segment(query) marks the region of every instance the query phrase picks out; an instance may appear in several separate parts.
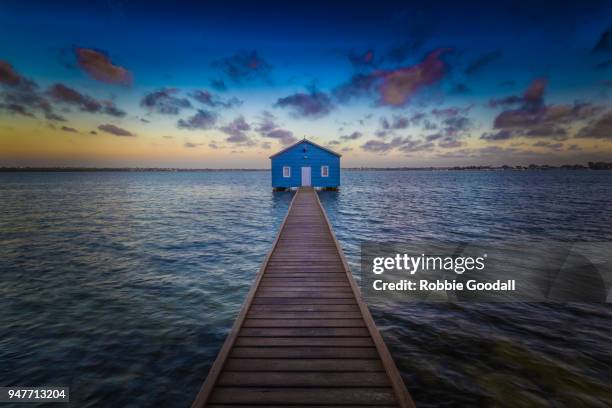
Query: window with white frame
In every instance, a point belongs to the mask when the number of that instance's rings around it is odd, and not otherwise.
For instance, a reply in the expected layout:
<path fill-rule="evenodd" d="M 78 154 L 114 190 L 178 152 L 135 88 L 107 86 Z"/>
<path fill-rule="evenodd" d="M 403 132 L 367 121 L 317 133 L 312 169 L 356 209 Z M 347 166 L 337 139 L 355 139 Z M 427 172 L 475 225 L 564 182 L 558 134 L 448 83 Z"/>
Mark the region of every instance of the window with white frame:
<path fill-rule="evenodd" d="M 290 178 L 291 176 L 291 167 L 289 166 L 284 166 L 283 169 L 283 177 L 286 178 Z"/>
<path fill-rule="evenodd" d="M 321 177 L 328 177 L 329 175 L 329 166 L 321 166 Z"/>

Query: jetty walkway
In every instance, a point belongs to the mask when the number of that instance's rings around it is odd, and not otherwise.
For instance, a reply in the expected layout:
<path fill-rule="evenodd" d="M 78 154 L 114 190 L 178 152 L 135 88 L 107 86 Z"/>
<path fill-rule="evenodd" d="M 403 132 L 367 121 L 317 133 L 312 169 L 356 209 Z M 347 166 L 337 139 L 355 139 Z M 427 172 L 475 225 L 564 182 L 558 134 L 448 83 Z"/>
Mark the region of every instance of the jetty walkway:
<path fill-rule="evenodd" d="M 192 407 L 243 407 L 250 406 L 285 407 L 332 407 L 336 406 L 363 407 L 414 407 L 413 402 L 360 294 L 359 290 L 349 270 L 346 260 L 315 190 L 301 187 L 294 196 L 287 214 L 238 316 Z"/>

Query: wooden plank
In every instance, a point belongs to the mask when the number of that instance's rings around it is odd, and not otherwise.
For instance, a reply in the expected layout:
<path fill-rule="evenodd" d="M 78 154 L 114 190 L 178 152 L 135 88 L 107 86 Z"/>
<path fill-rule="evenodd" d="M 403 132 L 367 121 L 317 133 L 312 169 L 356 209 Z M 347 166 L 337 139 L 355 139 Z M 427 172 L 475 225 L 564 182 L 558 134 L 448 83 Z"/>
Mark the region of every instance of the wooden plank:
<path fill-rule="evenodd" d="M 285 277 L 281 276 L 276 276 L 267 273 L 262 280 L 262 283 L 268 283 L 272 282 L 285 283 L 295 282 L 295 284 L 308 283 L 318 283 L 325 284 L 328 282 L 335 282 L 348 283 L 345 276 L 338 274 L 338 276 L 334 276 L 326 274 L 322 275 L 318 274 L 313 274 L 309 273 L 302 277 L 296 276 Z"/>
<path fill-rule="evenodd" d="M 217 387 L 211 398 L 211 403 L 230 403 L 259 405 L 264 404 L 294 404 L 307 401 L 313 404 L 338 404 L 354 406 L 360 404 L 385 405 L 395 403 L 395 397 L 392 388 L 363 388 L 359 387 L 351 388 L 259 388 Z"/>
<path fill-rule="evenodd" d="M 308 255 L 304 255 L 299 258 L 293 257 L 289 258 L 285 257 L 276 257 L 270 261 L 270 268 L 273 269 L 276 267 L 301 268 L 309 269 L 318 268 L 324 268 L 328 269 L 335 268 L 343 269 L 339 259 L 327 260 L 316 260 L 311 258 L 318 256 L 314 253 Z"/>
<path fill-rule="evenodd" d="M 261 285 L 258 292 L 264 293 L 267 292 L 284 292 L 291 296 L 298 295 L 302 296 L 305 294 L 301 292 L 330 293 L 346 293 L 344 292 L 352 293 L 350 286 L 347 281 L 345 285 L 341 286 L 335 285 L 330 287 L 324 286 L 310 286 L 304 287 L 284 285 L 281 286 L 277 285 Z"/>
<path fill-rule="evenodd" d="M 306 346 L 298 347 L 237 347 L 235 346 L 230 354 L 230 358 L 317 358 L 352 359 L 356 358 L 367 359 L 375 359 L 379 357 L 375 347 L 346 347 L 342 348 L 336 347 L 310 347 Z"/>
<path fill-rule="evenodd" d="M 319 288 L 328 287 L 340 287 L 351 288 L 347 280 L 337 281 L 304 281 L 297 279 L 284 279 L 266 278 L 261 281 L 260 286 L 261 288 L 284 287 L 282 288 L 290 287 L 294 287 L 303 289 L 309 287 Z"/>
<path fill-rule="evenodd" d="M 299 274 L 304 274 L 304 277 L 312 277 L 323 276 L 327 275 L 331 277 L 345 275 L 344 271 L 340 268 L 335 268 L 313 267 L 303 266 L 292 268 L 288 267 L 268 268 L 266 275 L 266 277 L 273 277 L 279 274 L 283 274 L 296 277 L 298 273 Z"/>
<path fill-rule="evenodd" d="M 339 290 L 335 291 L 304 291 L 300 292 L 282 291 L 274 291 L 265 289 L 257 291 L 256 298 L 287 298 L 292 299 L 296 296 L 304 297 L 310 300 L 321 298 L 330 299 L 347 299 L 354 300 L 353 293 L 349 291 L 343 291 Z"/>
<path fill-rule="evenodd" d="M 236 341 L 236 346 L 253 347 L 281 347 L 296 346 L 319 347 L 374 347 L 374 343 L 370 337 L 241 337 L 239 336 Z"/>
<path fill-rule="evenodd" d="M 279 278 L 283 279 L 298 278 L 304 278 L 322 280 L 320 281 L 329 280 L 340 280 L 345 281 L 346 279 L 344 272 L 334 271 L 325 271 L 317 270 L 309 271 L 302 269 L 301 270 L 291 271 L 269 271 L 266 275 L 267 278 Z"/>
<path fill-rule="evenodd" d="M 256 359 L 228 358 L 225 369 L 228 371 L 296 371 L 300 372 L 317 371 L 328 371 L 338 372 L 355 371 L 359 372 L 372 371 L 385 371 L 379 359 L 348 359 L 303 359 L 299 358 L 295 359 L 274 359 L 270 358 L 260 359 Z"/>
<path fill-rule="evenodd" d="M 260 286 L 259 292 L 265 293 L 268 292 L 282 292 L 286 293 L 290 296 L 298 295 L 303 297 L 305 293 L 313 292 L 320 293 L 352 293 L 349 283 L 345 281 L 344 285 L 335 284 L 331 286 L 305 286 L 303 287 L 284 284 L 285 285 L 272 285 L 268 284 Z"/>
<path fill-rule="evenodd" d="M 326 311 L 312 312 L 308 311 L 302 312 L 298 311 L 288 312 L 276 311 L 272 312 L 252 310 L 252 308 L 247 317 L 249 319 L 321 319 L 361 319 L 361 313 L 357 311 L 351 312 L 347 312 L 339 311 L 341 312 Z"/>
<path fill-rule="evenodd" d="M 288 328 L 311 327 L 315 328 L 332 327 L 365 327 L 365 324 L 362 318 L 354 319 L 306 319 L 302 320 L 293 318 L 287 319 L 257 319 L 247 318 L 244 322 L 243 327 L 258 327 L 260 328 L 265 327 L 270 328 L 277 327 Z"/>
<path fill-rule="evenodd" d="M 370 387 L 391 387 L 386 372 L 352 372 L 348 373 L 340 372 L 236 372 L 226 371 L 221 376 L 219 380 L 219 385 L 224 386 L 257 387 Z"/>
<path fill-rule="evenodd" d="M 310 305 L 358 305 L 354 298 L 337 298 L 333 299 L 325 298 L 287 298 L 261 297 L 253 299 L 252 303 L 255 305 L 274 304 L 281 304 Z"/>
<path fill-rule="evenodd" d="M 327 312 L 331 311 L 338 312 L 342 311 L 347 312 L 357 311 L 361 315 L 358 307 L 356 304 L 352 305 L 348 304 L 339 305 L 321 304 L 320 305 L 312 304 L 293 305 L 289 304 L 263 304 L 259 305 L 253 304 L 250 309 L 251 311 L 258 312 L 264 311 L 275 312 Z"/>
<path fill-rule="evenodd" d="M 251 328 L 245 327 L 240 330 L 240 336 L 249 337 L 368 337 L 370 332 L 365 328 Z"/>

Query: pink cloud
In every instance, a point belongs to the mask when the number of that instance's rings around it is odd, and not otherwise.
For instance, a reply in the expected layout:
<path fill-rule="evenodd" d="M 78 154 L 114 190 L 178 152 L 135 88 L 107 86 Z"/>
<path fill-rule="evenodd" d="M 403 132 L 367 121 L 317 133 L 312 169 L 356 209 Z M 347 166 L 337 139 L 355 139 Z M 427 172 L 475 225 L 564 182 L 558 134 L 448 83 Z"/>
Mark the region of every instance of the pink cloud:
<path fill-rule="evenodd" d="M 112 63 L 108 56 L 101 52 L 92 49 L 80 48 L 76 48 L 75 50 L 79 66 L 92 78 L 101 82 L 124 85 L 131 85 L 132 81 L 132 74 L 126 69 Z"/>
<path fill-rule="evenodd" d="M 536 78 L 530 85 L 524 93 L 523 97 L 525 102 L 531 104 L 538 105 L 542 103 L 544 94 L 547 84 L 547 78 Z"/>
<path fill-rule="evenodd" d="M 432 52 L 421 62 L 415 65 L 387 71 L 380 71 L 373 74 L 382 79 L 377 89 L 380 97 L 379 103 L 383 105 L 398 106 L 404 106 L 416 92 L 427 86 L 432 85 L 438 82 L 444 77 L 446 70 L 445 63 L 439 58 L 444 54 L 451 51 L 449 48 L 442 48 Z"/>

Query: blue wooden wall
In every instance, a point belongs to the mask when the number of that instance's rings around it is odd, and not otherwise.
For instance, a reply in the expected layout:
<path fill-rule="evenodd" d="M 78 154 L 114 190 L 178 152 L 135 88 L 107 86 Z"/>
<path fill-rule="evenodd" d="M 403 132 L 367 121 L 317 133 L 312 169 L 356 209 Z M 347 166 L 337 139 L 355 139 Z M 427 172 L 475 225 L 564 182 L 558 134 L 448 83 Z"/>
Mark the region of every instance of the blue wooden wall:
<path fill-rule="evenodd" d="M 312 144 L 308 141 L 304 140 L 291 147 L 286 151 L 276 156 L 272 157 L 272 187 L 297 187 L 301 186 L 301 167 L 311 167 L 311 183 L 313 187 L 338 187 L 340 184 L 340 157 Z M 283 178 L 283 166 L 291 166 L 291 178 Z M 329 177 L 321 177 L 321 166 L 325 165 L 329 166 Z M 305 146 L 306 152 L 303 151 Z"/>

